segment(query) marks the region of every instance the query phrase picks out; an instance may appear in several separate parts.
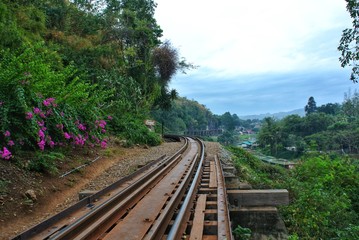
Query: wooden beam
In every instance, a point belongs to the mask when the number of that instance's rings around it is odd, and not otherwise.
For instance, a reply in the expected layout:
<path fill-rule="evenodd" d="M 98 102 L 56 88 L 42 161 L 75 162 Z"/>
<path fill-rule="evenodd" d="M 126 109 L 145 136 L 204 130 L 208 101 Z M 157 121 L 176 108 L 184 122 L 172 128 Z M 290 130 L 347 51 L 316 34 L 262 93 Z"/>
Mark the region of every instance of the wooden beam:
<path fill-rule="evenodd" d="M 270 206 L 254 206 L 250 207 L 234 207 L 230 208 L 230 210 L 231 214 L 235 213 L 240 214 L 248 212 L 249 213 L 267 212 L 271 212 L 276 213 L 278 212 L 278 209 L 276 207 Z"/>
<path fill-rule="evenodd" d="M 216 166 L 214 161 L 210 161 L 210 177 L 209 188 L 217 188 L 218 184 L 217 186 L 217 175 Z"/>
<path fill-rule="evenodd" d="M 228 190 L 227 192 L 230 205 L 239 206 L 270 206 L 289 205 L 289 192 L 285 189 L 271 189 L 269 190 Z"/>
<path fill-rule="evenodd" d="M 203 233 L 204 219 L 206 207 L 206 194 L 200 194 L 197 201 L 195 210 L 194 217 L 192 225 L 192 229 L 190 235 L 190 239 L 197 239 L 199 240 L 203 238 Z"/>

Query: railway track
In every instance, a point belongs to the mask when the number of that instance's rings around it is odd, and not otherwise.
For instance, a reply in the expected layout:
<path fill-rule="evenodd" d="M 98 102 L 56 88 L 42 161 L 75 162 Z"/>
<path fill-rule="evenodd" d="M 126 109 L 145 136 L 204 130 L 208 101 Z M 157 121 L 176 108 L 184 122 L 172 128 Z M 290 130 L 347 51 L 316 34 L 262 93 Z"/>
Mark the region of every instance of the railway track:
<path fill-rule="evenodd" d="M 202 141 L 190 138 L 183 138 L 183 146 L 177 153 L 170 157 L 162 157 L 145 166 L 133 174 L 120 180 L 112 185 L 95 194 L 84 199 L 68 209 L 19 235 L 13 239 L 132 239 L 232 239 L 227 201 L 226 191 L 220 161 L 215 157 L 210 159 L 205 157 L 205 147 Z"/>

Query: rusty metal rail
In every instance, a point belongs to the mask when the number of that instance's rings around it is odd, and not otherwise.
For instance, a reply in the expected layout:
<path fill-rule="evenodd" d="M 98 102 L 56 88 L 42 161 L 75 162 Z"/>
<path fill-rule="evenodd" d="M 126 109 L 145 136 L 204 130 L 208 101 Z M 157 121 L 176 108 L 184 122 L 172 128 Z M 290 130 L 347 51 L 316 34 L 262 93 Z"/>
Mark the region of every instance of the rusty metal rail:
<path fill-rule="evenodd" d="M 14 240 L 31 239 L 49 239 L 49 236 L 64 228 L 93 209 L 95 207 L 99 205 L 110 198 L 115 194 L 125 187 L 130 185 L 138 179 L 152 171 L 153 172 L 159 166 L 164 165 L 168 162 L 172 161 L 180 155 L 187 149 L 188 145 L 188 141 L 185 137 L 183 140 L 183 145 L 173 156 L 169 157 L 163 156 L 148 164 L 132 174 L 123 178 L 100 191 L 93 195 L 83 199 L 77 203 L 52 217 L 33 227 L 22 233 L 14 238 Z"/>
<path fill-rule="evenodd" d="M 178 213 L 170 231 L 167 237 L 167 239 L 171 240 L 174 239 L 178 239 L 183 233 L 185 229 L 185 222 L 187 222 L 187 218 L 189 217 L 190 211 L 188 211 L 192 209 L 192 204 L 197 192 L 197 188 L 200 182 L 201 178 L 203 162 L 204 162 L 204 151 L 201 151 L 201 153 L 197 171 L 196 172 L 193 181 L 180 209 Z M 205 148 L 203 142 L 200 142 L 201 146 L 201 150 Z"/>
<path fill-rule="evenodd" d="M 188 218 L 184 217 L 177 223 L 185 226 L 177 229 L 172 229 L 166 239 L 203 239 L 220 240 L 224 239 L 228 240 L 233 239 L 231 228 L 231 224 L 229 216 L 228 206 L 224 178 L 221 165 L 219 159 L 215 156 L 204 158 L 201 169 L 200 181 L 195 193 L 194 203 L 188 208 L 184 208 L 184 211 L 190 212 L 190 217 Z"/>
<path fill-rule="evenodd" d="M 14 238 L 15 239 L 138 239 L 180 239 L 184 238 L 195 239 L 232 239 L 223 177 L 218 159 L 211 160 L 205 159 L 205 147 L 202 141 L 184 137 L 185 144 L 176 154 L 169 158 L 164 157 L 143 168 L 137 173 L 123 179 L 97 194 L 82 200 L 82 204 L 71 210 L 67 210 Z M 207 219 L 213 219 L 211 222 Z"/>

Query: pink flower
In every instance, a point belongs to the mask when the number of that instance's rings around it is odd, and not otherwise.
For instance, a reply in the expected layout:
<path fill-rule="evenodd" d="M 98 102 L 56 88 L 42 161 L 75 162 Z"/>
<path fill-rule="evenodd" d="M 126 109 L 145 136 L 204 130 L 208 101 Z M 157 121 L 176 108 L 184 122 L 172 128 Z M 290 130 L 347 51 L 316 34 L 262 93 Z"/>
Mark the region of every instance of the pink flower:
<path fill-rule="evenodd" d="M 39 108 L 35 107 L 33 110 L 35 114 L 37 114 L 41 113 L 41 110 Z"/>
<path fill-rule="evenodd" d="M 82 124 L 78 124 L 78 129 L 82 130 L 83 131 L 87 130 L 86 129 L 86 127 Z"/>
<path fill-rule="evenodd" d="M 46 112 L 46 114 L 47 116 L 52 115 L 53 115 L 53 113 L 52 109 L 48 109 Z"/>
<path fill-rule="evenodd" d="M 64 132 L 64 135 L 65 139 L 70 139 L 71 137 L 71 135 L 66 132 Z"/>
<path fill-rule="evenodd" d="M 106 121 L 102 120 L 100 120 L 99 125 L 99 127 L 104 128 L 105 128 L 106 124 L 107 124 Z"/>
<path fill-rule="evenodd" d="M 43 102 L 44 105 L 48 107 L 56 100 L 53 98 L 47 98 L 49 99 L 45 99 Z"/>
<path fill-rule="evenodd" d="M 40 137 L 42 140 L 45 136 L 44 132 L 40 129 L 38 132 L 39 137 Z"/>
<path fill-rule="evenodd" d="M 50 140 L 49 145 L 52 149 L 53 148 L 55 144 L 52 140 L 51 142 Z"/>
<path fill-rule="evenodd" d="M 108 119 L 111 120 L 114 118 L 112 116 L 108 116 Z"/>
<path fill-rule="evenodd" d="M 45 124 L 43 120 L 41 121 L 37 121 L 38 126 L 43 127 Z"/>
<path fill-rule="evenodd" d="M 44 99 L 43 104 L 48 107 L 49 106 L 52 104 L 46 100 L 45 101 Z"/>
<path fill-rule="evenodd" d="M 9 160 L 11 158 L 12 154 L 5 146 L 3 149 L 3 151 L 0 151 L 1 157 L 4 159 Z"/>
<path fill-rule="evenodd" d="M 15 145 L 14 141 L 10 140 L 8 142 L 8 146 L 14 146 Z"/>
<path fill-rule="evenodd" d="M 31 112 L 27 112 L 26 115 L 26 119 L 32 119 L 33 117 L 33 113 Z"/>
<path fill-rule="evenodd" d="M 100 142 L 99 138 L 98 138 L 95 136 L 91 137 L 94 139 L 97 144 L 101 143 Z"/>
<path fill-rule="evenodd" d="M 106 148 L 107 147 L 107 143 L 106 140 L 104 140 L 101 142 L 101 146 L 102 148 Z"/>
<path fill-rule="evenodd" d="M 79 135 L 75 137 L 75 144 L 78 145 L 83 146 L 84 145 L 86 140 L 79 134 Z"/>
<path fill-rule="evenodd" d="M 104 129 L 101 130 L 102 133 L 106 133 L 106 130 Z"/>
<path fill-rule="evenodd" d="M 43 151 L 45 147 L 45 141 L 44 140 L 40 140 L 42 141 L 38 142 L 38 145 L 41 151 L 42 150 Z"/>
<path fill-rule="evenodd" d="M 55 126 L 59 129 L 63 129 L 63 124 L 58 124 Z"/>
<path fill-rule="evenodd" d="M 40 113 L 40 117 L 42 118 L 46 118 L 46 115 L 44 113 Z"/>
<path fill-rule="evenodd" d="M 98 145 L 100 142 L 100 141 L 96 136 L 92 135 L 91 137 Z"/>
<path fill-rule="evenodd" d="M 6 137 L 10 137 L 10 135 L 11 135 L 9 131 L 7 131 L 9 130 L 5 131 L 4 136 Z"/>

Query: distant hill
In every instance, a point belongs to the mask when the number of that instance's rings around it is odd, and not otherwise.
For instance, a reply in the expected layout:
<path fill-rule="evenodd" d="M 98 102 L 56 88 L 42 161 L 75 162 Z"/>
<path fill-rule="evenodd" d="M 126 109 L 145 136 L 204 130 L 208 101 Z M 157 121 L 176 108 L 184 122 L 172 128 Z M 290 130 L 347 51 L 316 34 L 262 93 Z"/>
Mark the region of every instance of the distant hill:
<path fill-rule="evenodd" d="M 304 108 L 300 108 L 302 109 L 298 109 L 287 112 L 272 113 L 268 113 L 256 115 L 253 115 L 241 116 L 238 118 L 246 120 L 249 119 L 257 119 L 261 120 L 267 117 L 273 117 L 277 119 L 281 119 L 289 115 L 297 114 L 297 115 L 301 116 L 305 116 L 305 113 Z"/>

